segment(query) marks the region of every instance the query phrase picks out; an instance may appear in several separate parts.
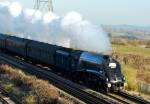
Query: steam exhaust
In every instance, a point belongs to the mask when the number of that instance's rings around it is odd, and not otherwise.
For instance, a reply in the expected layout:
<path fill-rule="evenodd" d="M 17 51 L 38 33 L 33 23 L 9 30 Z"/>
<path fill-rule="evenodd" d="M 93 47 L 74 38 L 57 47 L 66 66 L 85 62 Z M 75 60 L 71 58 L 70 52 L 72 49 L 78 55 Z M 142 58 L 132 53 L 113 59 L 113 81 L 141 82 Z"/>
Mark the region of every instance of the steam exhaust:
<path fill-rule="evenodd" d="M 111 47 L 108 35 L 103 31 L 101 27 L 93 24 L 85 19 L 78 13 L 74 11 L 68 13 L 63 17 L 61 17 L 51 12 L 43 13 L 40 11 L 32 9 L 24 8 L 23 8 L 19 2 L 8 2 L 4 1 L 6 2 L 0 2 L 0 33 L 9 34 L 16 35 L 14 36 L 31 39 L 39 41 L 66 47 L 75 49 L 82 50 L 99 53 L 106 54 L 110 53 L 111 49 Z"/>

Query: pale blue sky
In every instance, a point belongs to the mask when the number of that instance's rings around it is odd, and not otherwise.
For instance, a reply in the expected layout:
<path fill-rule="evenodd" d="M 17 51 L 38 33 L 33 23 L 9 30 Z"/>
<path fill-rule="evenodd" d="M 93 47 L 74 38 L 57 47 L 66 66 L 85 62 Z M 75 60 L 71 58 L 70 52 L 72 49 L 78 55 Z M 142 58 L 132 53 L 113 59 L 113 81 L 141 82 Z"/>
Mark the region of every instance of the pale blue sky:
<path fill-rule="evenodd" d="M 82 14 L 84 18 L 97 24 L 120 24 L 139 25 L 150 25 L 150 0 L 53 0 L 54 12 L 59 15 L 63 15 L 71 11 L 77 11 Z M 23 6 L 31 8 L 33 8 L 35 0 L 17 0 L 21 2 Z"/>

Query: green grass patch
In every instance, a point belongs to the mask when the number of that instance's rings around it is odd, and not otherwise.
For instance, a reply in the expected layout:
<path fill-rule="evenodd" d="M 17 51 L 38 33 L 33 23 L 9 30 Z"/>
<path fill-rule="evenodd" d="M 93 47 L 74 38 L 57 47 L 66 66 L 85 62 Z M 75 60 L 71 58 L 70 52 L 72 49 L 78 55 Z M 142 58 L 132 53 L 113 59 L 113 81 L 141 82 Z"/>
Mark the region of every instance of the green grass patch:
<path fill-rule="evenodd" d="M 5 84 L 4 86 L 4 90 L 8 92 L 9 93 L 13 93 L 13 92 L 15 88 L 13 84 Z"/>
<path fill-rule="evenodd" d="M 133 54 L 142 55 L 143 56 L 150 57 L 150 48 L 145 48 L 137 46 L 125 45 L 115 45 L 117 44 L 114 45 L 113 43 L 112 48 L 113 46 L 113 51 L 118 53 L 125 54 L 130 54 L 128 53 Z"/>
<path fill-rule="evenodd" d="M 37 102 L 36 101 L 36 97 L 32 95 L 28 95 L 24 97 L 22 103 L 25 104 L 36 104 Z"/>

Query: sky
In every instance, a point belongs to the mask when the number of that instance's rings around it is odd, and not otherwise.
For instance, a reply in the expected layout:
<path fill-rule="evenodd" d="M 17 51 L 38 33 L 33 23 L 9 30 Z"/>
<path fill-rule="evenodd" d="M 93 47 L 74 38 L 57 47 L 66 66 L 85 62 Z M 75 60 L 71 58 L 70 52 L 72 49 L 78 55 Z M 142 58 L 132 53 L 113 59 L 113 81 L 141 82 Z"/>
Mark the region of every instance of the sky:
<path fill-rule="evenodd" d="M 84 18 L 96 24 L 112 25 L 125 24 L 129 25 L 146 26 L 150 26 L 150 0 L 53 0 L 54 13 L 55 13 L 58 15 L 62 16 L 69 12 L 74 11 L 76 11 L 80 13 L 83 17 Z M 29 8 L 33 8 L 35 1 L 36 0 L 15 0 L 21 2 L 23 6 Z"/>

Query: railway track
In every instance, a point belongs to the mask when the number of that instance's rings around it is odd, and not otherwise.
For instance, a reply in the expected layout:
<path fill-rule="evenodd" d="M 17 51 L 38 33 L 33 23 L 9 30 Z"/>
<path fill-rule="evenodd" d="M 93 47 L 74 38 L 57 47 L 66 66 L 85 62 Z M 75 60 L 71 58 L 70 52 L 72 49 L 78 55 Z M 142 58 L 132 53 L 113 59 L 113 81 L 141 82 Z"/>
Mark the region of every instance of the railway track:
<path fill-rule="evenodd" d="M 0 104 L 10 104 L 2 97 L 4 96 L 0 95 Z"/>
<path fill-rule="evenodd" d="M 128 94 L 124 92 L 117 93 L 113 93 L 105 94 L 97 92 L 90 90 L 92 91 L 87 91 L 87 88 L 83 87 L 73 83 L 72 82 L 54 74 L 50 72 L 44 71 L 46 70 L 40 70 L 42 69 L 38 67 L 25 62 L 21 60 L 16 59 L 10 56 L 8 56 L 4 54 L 0 54 L 0 59 L 4 60 L 5 61 L 11 65 L 18 67 L 28 72 L 28 73 L 35 74 L 35 72 L 37 76 L 42 78 L 47 79 L 54 85 L 59 88 L 74 96 L 83 101 L 86 103 L 91 104 L 109 104 L 116 103 L 129 104 L 133 103 L 144 104 L 150 104 L 150 102 L 147 101 L 138 97 Z"/>
<path fill-rule="evenodd" d="M 131 95 L 124 91 L 121 91 L 116 94 L 119 96 L 121 96 L 125 98 L 129 99 L 134 102 L 140 104 L 138 103 L 143 104 L 150 104 L 150 102 L 149 102 L 146 100 L 142 98 L 138 97 L 134 95 Z"/>
<path fill-rule="evenodd" d="M 0 104 L 2 103 L 3 104 L 21 104 L 20 100 L 18 99 L 14 96 L 9 93 L 5 90 L 4 89 L 0 84 Z"/>
<path fill-rule="evenodd" d="M 62 90 L 70 94 L 79 99 L 88 104 L 109 104 L 116 103 L 101 96 L 100 98 L 100 96 L 98 97 L 89 93 L 85 91 L 84 90 L 84 89 L 80 87 L 76 84 L 59 76 L 54 74 L 50 72 L 44 71 L 46 70 L 40 70 L 42 69 L 38 67 L 25 62 L 24 61 L 13 58 L 13 57 L 2 54 L 0 54 L 0 59 L 11 65 L 19 68 L 22 69 L 27 72 L 31 74 L 33 74 L 39 77 L 50 81 L 50 83 L 51 83 Z"/>
<path fill-rule="evenodd" d="M 110 93 L 106 95 L 109 96 L 109 97 L 114 99 L 118 101 L 123 104 L 129 104 L 133 103 L 131 104 L 135 103 L 125 98 L 112 93 Z"/>
<path fill-rule="evenodd" d="M 5 96 L 3 96 L 3 94 L 7 95 L 6 91 L 0 86 L 0 104 L 9 104 L 8 100 L 7 101 Z M 2 94 L 2 93 L 4 93 Z"/>
<path fill-rule="evenodd" d="M 92 90 L 88 90 L 88 92 L 97 96 L 101 96 L 102 95 L 107 98 L 116 101 L 114 102 L 119 102 L 119 104 L 121 103 L 124 104 L 150 104 L 150 102 L 146 100 L 136 96 L 132 95 L 129 94 L 123 91 L 121 92 L 117 92 L 105 94 L 102 92 L 97 92 Z"/>

